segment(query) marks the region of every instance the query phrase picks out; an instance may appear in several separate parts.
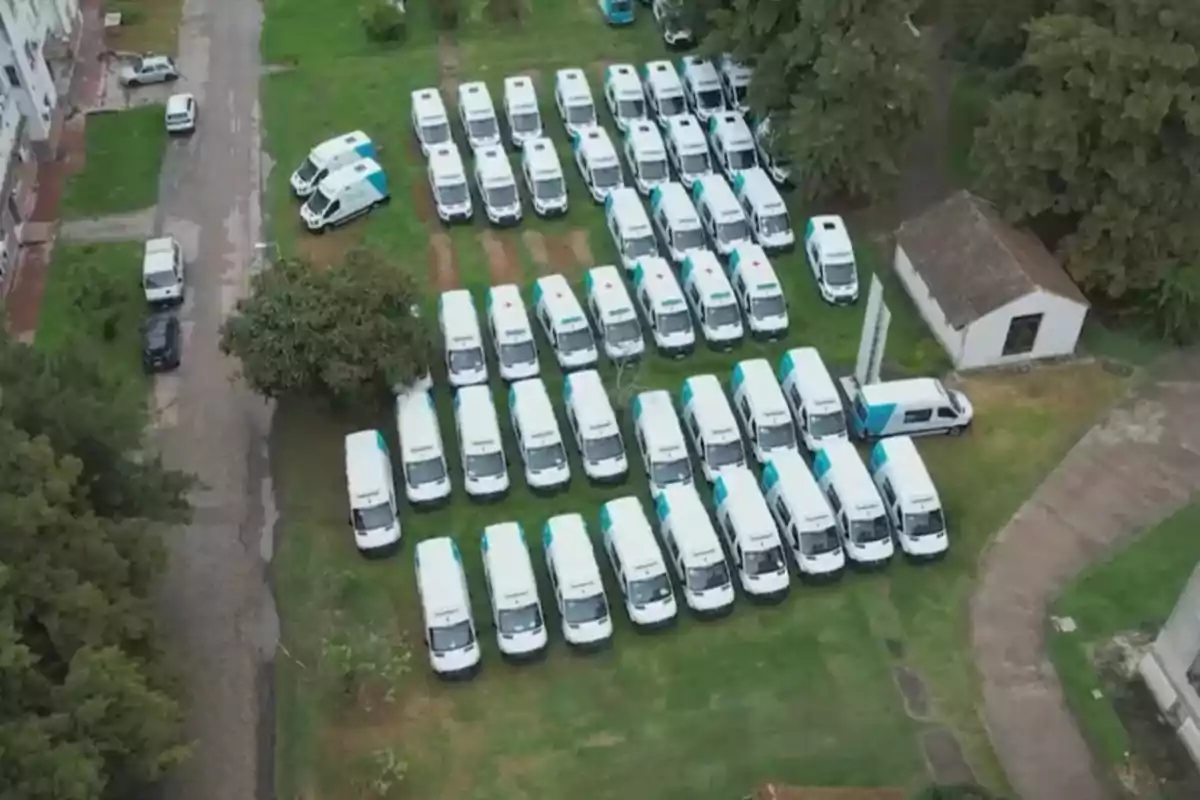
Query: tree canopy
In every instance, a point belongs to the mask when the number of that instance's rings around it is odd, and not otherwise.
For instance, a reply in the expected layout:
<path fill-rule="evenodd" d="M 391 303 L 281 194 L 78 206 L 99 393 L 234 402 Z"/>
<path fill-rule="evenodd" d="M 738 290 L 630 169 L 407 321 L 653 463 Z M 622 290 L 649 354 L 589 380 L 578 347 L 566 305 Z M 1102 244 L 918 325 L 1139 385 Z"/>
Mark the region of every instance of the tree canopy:
<path fill-rule="evenodd" d="M 395 385 L 408 384 L 427 373 L 433 348 L 429 321 L 418 313 L 422 295 L 412 276 L 372 251 L 359 249 L 348 253 L 342 263 L 328 269 L 316 269 L 303 259 L 285 258 L 253 277 L 250 296 L 242 300 L 222 330 L 222 351 L 240 358 L 245 379 L 257 392 L 272 398 L 293 395 L 320 397 L 336 402 L 371 401 L 388 394 Z"/>
<path fill-rule="evenodd" d="M 919 42 L 903 22 L 916 5 L 915 0 L 732 0 L 731 4 L 706 0 L 716 6 L 709 13 L 711 29 L 703 44 L 708 53 L 728 52 L 756 69 L 749 97 L 753 110 L 771 115 L 774 145 L 791 158 L 798 191 L 807 199 L 839 193 L 855 196 L 877 197 L 899 173 L 899 164 L 911 138 L 919 130 L 928 89 Z"/>
<path fill-rule="evenodd" d="M 157 459 L 140 456 L 144 408 L 114 405 L 96 363 L 67 356 L 47 356 L 25 345 L 10 342 L 0 333 L 0 556 L 0 797 L 4 800 L 100 800 L 131 796 L 160 777 L 187 754 L 179 739 L 180 712 L 174 682 L 162 662 L 150 595 L 164 565 L 163 529 L 187 518 L 186 477 L 164 469 Z"/>
<path fill-rule="evenodd" d="M 1150 318 L 1165 334 L 1184 341 L 1200 333 L 1200 63 L 1200 4 L 1187 0 L 1060 0 L 1054 13 L 1033 20 L 1015 86 L 994 104 L 984 126 L 978 130 L 972 154 L 982 191 L 1014 219 L 1033 221 L 1042 230 L 1063 233 L 1058 250 L 1074 280 L 1109 306 Z"/>

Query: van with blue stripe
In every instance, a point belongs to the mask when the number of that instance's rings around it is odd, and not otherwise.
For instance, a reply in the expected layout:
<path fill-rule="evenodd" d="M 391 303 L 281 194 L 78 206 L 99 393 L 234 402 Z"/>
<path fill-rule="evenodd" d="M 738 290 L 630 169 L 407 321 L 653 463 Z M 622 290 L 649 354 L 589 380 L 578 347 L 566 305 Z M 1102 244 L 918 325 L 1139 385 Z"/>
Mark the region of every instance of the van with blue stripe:
<path fill-rule="evenodd" d="M 332 172 L 318 184 L 300 210 L 300 216 L 307 229 L 315 233 L 323 233 L 330 228 L 340 226 L 368 213 L 390 201 L 390 192 L 386 174 L 378 162 L 370 158 L 364 158 L 342 167 Z"/>
<path fill-rule="evenodd" d="M 948 550 L 948 537 L 943 509 L 936 487 L 912 439 L 906 435 L 881 440 L 873 446 L 869 460 L 869 470 L 887 508 L 895 539 L 907 557 L 913 560 L 933 560 L 942 558 Z"/>
<path fill-rule="evenodd" d="M 703 227 L 714 250 L 722 257 L 728 257 L 738 245 L 752 243 L 750 228 L 743 211 L 725 178 L 720 175 L 710 175 L 697 178 L 692 186 L 692 197 Z"/>
<path fill-rule="evenodd" d="M 789 349 L 780 359 L 778 371 L 780 383 L 789 407 L 795 418 L 804 446 L 814 454 L 826 441 L 847 439 L 847 430 L 841 397 L 818 351 L 813 346 Z"/>
<path fill-rule="evenodd" d="M 863 567 L 883 567 L 890 561 L 895 552 L 887 513 L 876 486 L 853 445 L 847 441 L 832 441 L 825 444 L 815 455 L 813 469 L 818 484 L 827 496 L 837 524 L 844 551 L 850 560 Z"/>
<path fill-rule="evenodd" d="M 424 624 L 424 638 L 433 672 L 443 678 L 470 677 L 479 670 L 481 655 L 461 553 L 453 539 L 443 536 L 423 540 L 415 546 L 415 562 L 416 582 Z"/>
<path fill-rule="evenodd" d="M 705 478 L 711 483 L 715 481 L 719 473 L 726 469 L 744 467 L 746 462 L 743 440 L 738 425 L 720 382 L 715 375 L 698 375 L 687 378 L 683 383 L 680 396 L 683 426 L 701 463 Z"/>
<path fill-rule="evenodd" d="M 973 407 L 964 393 L 947 388 L 936 378 L 916 378 L 861 385 L 851 378 L 843 381 L 851 401 L 850 427 L 852 433 L 861 440 L 873 440 L 895 435 L 927 435 L 938 434 L 959 435 L 969 427 L 973 420 Z"/>
<path fill-rule="evenodd" d="M 603 265 L 588 270 L 585 276 L 586 304 L 606 356 L 613 362 L 624 362 L 638 359 L 644 354 L 645 346 L 641 326 L 634 304 L 627 290 L 620 271 L 613 265 Z"/>
<path fill-rule="evenodd" d="M 538 278 L 534 283 L 533 294 L 535 316 L 554 352 L 559 365 L 564 370 L 579 369 L 594 366 L 598 359 L 596 344 L 591 328 L 579 302 L 565 277 L 559 273 Z"/>
<path fill-rule="evenodd" d="M 623 597 L 627 613 L 634 626 L 643 629 L 660 628 L 673 624 L 677 615 L 677 606 L 673 589 L 662 552 L 640 502 L 636 497 L 626 496 L 603 503 L 599 515 L 602 543 Z"/>
<path fill-rule="evenodd" d="M 709 516 L 694 486 L 673 485 L 664 489 L 655 500 L 655 510 L 660 534 L 666 546 L 666 556 L 673 565 L 687 605 L 700 616 L 720 616 L 732 612 L 735 596 L 727 561 Z"/>
<path fill-rule="evenodd" d="M 665 390 L 649 390 L 636 395 L 632 403 L 632 413 L 635 436 L 652 496 L 656 497 L 665 487 L 678 484 L 689 485 L 693 483 L 691 464 L 686 444 L 670 394 Z"/>
<path fill-rule="evenodd" d="M 797 445 L 793 420 L 781 390 L 767 359 L 749 359 L 736 364 L 731 377 L 731 391 L 735 411 L 742 425 L 756 460 L 761 464 L 780 451 L 797 451 Z"/>
<path fill-rule="evenodd" d="M 713 490 L 717 528 L 723 537 L 743 590 L 751 599 L 777 603 L 787 596 L 790 586 L 790 576 L 786 558 L 777 527 L 754 475 L 745 466 L 723 470 L 717 477 Z"/>
<path fill-rule="evenodd" d="M 779 278 L 762 248 L 755 244 L 743 244 L 735 247 L 729 259 L 729 269 L 730 283 L 744 315 L 753 337 L 764 340 L 776 340 L 785 336 L 789 326 L 787 303 Z"/>
<path fill-rule="evenodd" d="M 707 250 L 707 241 L 696 210 L 686 189 L 680 183 L 670 182 L 655 187 L 650 194 L 650 212 L 651 222 L 673 261 L 679 265 L 690 253 Z"/>
<path fill-rule="evenodd" d="M 344 442 L 345 460 L 345 471 L 351 523 L 357 548 L 364 556 L 386 556 L 398 549 L 401 538 L 401 527 L 394 490 L 394 481 L 390 454 L 382 434 L 377 430 L 363 430 L 346 435 Z"/>
<path fill-rule="evenodd" d="M 493 622 L 500 651 L 508 660 L 521 661 L 536 658 L 544 653 L 548 643 L 545 620 L 530 556 L 521 524 L 516 522 L 503 522 L 486 526 L 481 537 L 481 551 L 485 579 L 493 614 Z"/>
<path fill-rule="evenodd" d="M 666 260 L 658 257 L 639 259 L 634 266 L 632 277 L 635 298 L 649 327 L 659 354 L 669 357 L 681 358 L 692 353 L 695 345 L 695 335 L 687 301 L 673 271 Z"/>
<path fill-rule="evenodd" d="M 740 344 L 744 337 L 744 332 L 739 305 L 726 275 L 718 259 L 708 250 L 690 253 L 684 260 L 681 272 L 684 292 L 706 343 L 713 349 L 727 351 Z"/>
<path fill-rule="evenodd" d="M 594 650 L 608 645 L 611 641 L 613 629 L 609 606 L 595 554 L 583 517 L 575 512 L 552 517 L 544 524 L 542 534 L 543 552 L 552 590 L 561 621 L 563 635 L 568 644 L 581 650 Z"/>
<path fill-rule="evenodd" d="M 802 577 L 816 580 L 837 579 L 843 571 L 845 559 L 837 524 L 829 503 L 805 461 L 797 452 L 781 452 L 773 455 L 763 468 L 761 486 L 771 512 L 785 541 L 791 550 Z"/>
<path fill-rule="evenodd" d="M 321 181 L 339 169 L 363 159 L 377 159 L 377 151 L 374 142 L 361 130 L 333 137 L 317 144 L 290 177 L 290 184 L 294 194 L 300 198 L 307 198 Z M 449 139 L 449 132 L 447 128 L 445 141 Z"/>

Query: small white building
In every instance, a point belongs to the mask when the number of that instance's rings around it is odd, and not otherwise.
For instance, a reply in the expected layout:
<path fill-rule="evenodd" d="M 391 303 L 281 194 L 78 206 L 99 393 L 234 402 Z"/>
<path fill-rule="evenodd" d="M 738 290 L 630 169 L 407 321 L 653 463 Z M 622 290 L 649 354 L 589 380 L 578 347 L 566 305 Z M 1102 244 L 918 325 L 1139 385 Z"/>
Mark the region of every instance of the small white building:
<path fill-rule="evenodd" d="M 959 369 L 978 368 L 1073 354 L 1088 310 L 1088 302 L 1063 268 L 1032 234 L 1012 228 L 989 203 L 963 190 L 901 225 L 896 232 L 894 270 L 933 333 Z"/>

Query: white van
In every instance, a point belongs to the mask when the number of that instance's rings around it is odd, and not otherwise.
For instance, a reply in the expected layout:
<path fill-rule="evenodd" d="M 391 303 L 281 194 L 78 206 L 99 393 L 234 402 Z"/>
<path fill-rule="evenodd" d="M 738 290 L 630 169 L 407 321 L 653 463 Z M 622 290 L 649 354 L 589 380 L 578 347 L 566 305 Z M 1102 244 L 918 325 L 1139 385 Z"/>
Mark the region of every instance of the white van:
<path fill-rule="evenodd" d="M 509 226 L 518 224 L 522 218 L 522 210 L 519 192 L 509 159 L 499 146 L 482 146 L 474 151 L 474 177 L 488 220 L 496 226 Z"/>
<path fill-rule="evenodd" d="M 690 189 L 698 178 L 714 174 L 706 138 L 699 122 L 690 113 L 672 117 L 666 121 L 665 132 L 665 144 L 669 158 L 682 183 Z"/>
<path fill-rule="evenodd" d="M 748 90 L 753 77 L 753 69 L 742 63 L 735 60 L 731 54 L 725 53 L 718 58 L 718 68 L 720 80 L 727 107 L 742 113 L 748 112 Z"/>
<path fill-rule="evenodd" d="M 536 657 L 544 653 L 548 643 L 548 637 L 534 573 L 522 526 L 514 521 L 491 524 L 484 529 L 481 540 L 481 549 L 485 580 L 489 596 L 499 648 L 504 657 L 516 660 Z"/>
<path fill-rule="evenodd" d="M 621 591 L 627 612 L 632 623 L 639 628 L 661 627 L 673 623 L 677 615 L 676 601 L 664 558 L 640 502 L 634 496 L 626 496 L 604 503 L 599 514 L 603 545 Z"/>
<path fill-rule="evenodd" d="M 791 178 L 792 166 L 791 162 L 781 151 L 779 144 L 773 140 L 770 119 L 767 115 L 760 118 L 750 115 L 747 120 L 753 132 L 760 165 L 765 169 L 773 181 L 780 187 L 787 187 L 791 185 Z"/>
<path fill-rule="evenodd" d="M 632 64 L 613 64 L 605 67 L 603 89 L 606 105 L 616 125 L 622 132 L 627 131 L 633 122 L 648 120 L 645 98 L 642 85 Z"/>
<path fill-rule="evenodd" d="M 869 470 L 886 506 L 894 537 L 907 557 L 916 560 L 930 560 L 942 558 L 948 552 L 948 538 L 943 510 L 936 488 L 920 455 L 910 437 L 900 436 L 879 441 L 873 446 L 869 460 Z"/>
<path fill-rule="evenodd" d="M 600 127 L 592 126 L 576 131 L 572 137 L 572 153 L 578 170 L 594 201 L 601 204 L 610 192 L 625 185 L 619 159 L 606 130 Z"/>
<path fill-rule="evenodd" d="M 679 61 L 679 72 L 683 85 L 685 97 L 691 110 L 702 122 L 706 122 L 713 115 L 725 110 L 725 105 L 723 91 L 717 70 L 711 60 L 693 55 L 685 55 Z"/>
<path fill-rule="evenodd" d="M 738 303 L 725 273 L 716 257 L 709 250 L 690 253 L 683 262 L 682 273 L 683 289 L 706 343 L 714 349 L 729 350 L 741 342 L 745 336 Z"/>
<path fill-rule="evenodd" d="M 719 380 L 713 374 L 690 376 L 683 383 L 681 394 L 682 423 L 694 450 L 701 463 L 703 474 L 711 484 L 722 470 L 745 467 L 746 459 L 742 437 L 736 420 Z"/>
<path fill-rule="evenodd" d="M 389 202 L 390 194 L 386 175 L 381 166 L 372 159 L 361 159 L 331 173 L 320 182 L 300 209 L 299 214 L 307 229 L 315 233 L 323 233 L 330 228 L 342 225 Z"/>
<path fill-rule="evenodd" d="M 734 192 L 746 215 L 754 239 L 762 247 L 770 251 L 785 251 L 794 248 L 795 240 L 786 204 L 766 172 L 758 166 L 738 173 L 734 181 Z"/>
<path fill-rule="evenodd" d="M 583 517 L 578 514 L 562 514 L 550 518 L 543 526 L 542 538 L 545 561 L 550 583 L 562 623 L 563 638 L 570 645 L 584 650 L 607 646 L 611 642 L 613 627 L 608 603 L 594 550 Z"/>
<path fill-rule="evenodd" d="M 827 443 L 816 453 L 813 464 L 814 474 L 832 509 L 847 558 L 861 566 L 880 566 L 888 564 L 894 552 L 887 512 L 873 481 L 853 445 L 847 441 L 832 441 Z"/>
<path fill-rule="evenodd" d="M 501 377 L 509 382 L 538 376 L 540 368 L 533 331 L 520 290 L 515 284 L 503 284 L 488 288 L 486 299 L 486 316 L 490 337 Z"/>
<path fill-rule="evenodd" d="M 765 358 L 743 360 L 734 367 L 731 382 L 731 390 L 735 410 L 743 427 L 755 458 L 759 464 L 764 464 L 775 454 L 781 451 L 797 452 L 796 436 L 792 418 L 782 392 L 769 363 Z"/>
<path fill-rule="evenodd" d="M 859 290 L 855 257 L 851 241 L 842 218 L 836 215 L 824 215 L 810 218 L 806 224 L 804 242 L 806 257 L 822 298 L 827 302 L 835 304 L 851 304 L 857 301 Z"/>
<path fill-rule="evenodd" d="M 617 251 L 620 255 L 623 266 L 630 270 L 639 259 L 659 255 L 657 241 L 644 207 L 635 190 L 628 187 L 620 187 L 610 192 L 604 201 L 605 223 Z"/>
<path fill-rule="evenodd" d="M 452 538 L 444 536 L 423 540 L 417 544 L 415 550 L 416 581 L 424 625 L 424 637 L 432 670 L 441 677 L 470 676 L 476 672 L 482 660 L 460 550 Z"/>
<path fill-rule="evenodd" d="M 691 465 L 685 440 L 669 393 L 665 390 L 652 390 L 639 393 L 634 397 L 632 408 L 635 436 L 652 497 L 657 497 L 665 487 L 673 485 L 692 485 L 693 479 Z"/>
<path fill-rule="evenodd" d="M 763 601 L 779 601 L 785 598 L 789 591 L 791 580 L 784 550 L 776 524 L 757 481 L 749 469 L 742 467 L 723 471 L 717 478 L 713 491 L 716 525 L 725 541 L 742 588 L 750 598 Z"/>
<path fill-rule="evenodd" d="M 147 303 L 154 306 L 165 305 L 177 305 L 183 303 L 185 295 L 185 263 L 180 243 L 173 237 L 167 236 L 147 240 L 144 245 L 142 271 L 142 279 L 144 296 Z"/>
<path fill-rule="evenodd" d="M 536 92 L 530 77 L 523 75 L 505 77 L 504 82 L 504 112 L 511 142 L 514 148 L 521 148 L 525 142 L 543 137 L 543 125 L 540 115 Z"/>
<path fill-rule="evenodd" d="M 722 257 L 728 257 L 738 245 L 752 243 L 749 226 L 744 213 L 725 179 L 720 174 L 698 177 L 692 185 L 692 197 L 700 218 L 701 224 L 714 248 Z"/>
<path fill-rule="evenodd" d="M 962 434 L 973 422 L 973 407 L 963 392 L 948 389 L 936 378 L 917 378 L 882 382 L 860 386 L 852 379 L 842 381 L 851 406 L 850 421 L 851 431 L 857 438 L 867 440 L 896 435 Z"/>
<path fill-rule="evenodd" d="M 536 280 L 534 286 L 535 315 L 548 341 L 552 347 L 559 365 L 564 370 L 586 368 L 596 364 L 598 357 L 595 341 L 586 317 L 566 278 L 559 274 L 542 276 Z"/>
<path fill-rule="evenodd" d="M 485 383 L 488 379 L 488 371 L 482 338 L 473 299 L 467 289 L 457 289 L 444 292 L 440 295 L 438 305 L 438 322 L 444 345 L 444 359 L 449 383 L 454 387 Z"/>
<path fill-rule="evenodd" d="M 630 297 L 617 267 L 608 265 L 591 268 L 585 275 L 586 303 L 606 356 L 615 363 L 637 359 L 643 355 L 645 348 L 642 331 L 635 307 Z"/>
<path fill-rule="evenodd" d="M 295 195 L 301 198 L 307 198 L 314 190 L 318 184 L 330 174 L 361 159 L 376 159 L 377 155 L 373 141 L 362 130 L 333 137 L 318 144 L 311 150 L 306 158 L 290 177 L 290 185 Z"/>
<path fill-rule="evenodd" d="M 431 192 L 439 219 L 448 223 L 470 220 L 473 215 L 473 207 L 470 186 L 465 168 L 457 147 L 451 142 L 444 144 L 432 146 L 428 152 L 427 175 Z"/>
<path fill-rule="evenodd" d="M 450 121 L 439 90 L 433 87 L 415 90 L 411 94 L 411 122 L 414 135 L 423 154 L 428 156 L 431 149 L 438 146 L 453 145 Z"/>
<path fill-rule="evenodd" d="M 712 115 L 707 122 L 708 141 L 718 168 L 731 183 L 742 172 L 757 166 L 757 153 L 751 132 L 740 112 L 724 111 Z"/>
<path fill-rule="evenodd" d="M 439 504 L 450 497 L 451 485 L 441 432 L 432 395 L 429 390 L 417 389 L 398 394 L 395 403 L 396 424 L 400 447 L 400 458 L 407 499 L 414 506 L 429 506 Z"/>
<path fill-rule="evenodd" d="M 490 388 L 485 385 L 473 385 L 459 388 L 454 395 L 454 415 L 466 492 L 471 499 L 484 500 L 501 498 L 508 492 L 510 485 L 500 429 Z"/>
<path fill-rule="evenodd" d="M 786 299 L 777 275 L 765 253 L 759 245 L 743 244 L 735 247 L 729 259 L 730 283 L 753 336 L 759 339 L 774 340 L 782 338 L 788 333 L 789 321 Z"/>
<path fill-rule="evenodd" d="M 673 64 L 667 60 L 654 60 L 646 63 L 642 69 L 642 82 L 649 112 L 661 127 L 665 127 L 668 119 L 689 114 L 682 82 Z"/>
<path fill-rule="evenodd" d="M 522 146 L 522 171 L 527 191 L 532 200 L 535 213 L 542 217 L 558 216 L 568 213 L 568 199 L 565 178 L 557 152 L 552 141 L 545 137 L 539 138 L 527 139 Z"/>
<path fill-rule="evenodd" d="M 671 486 L 664 489 L 654 501 L 661 536 L 666 547 L 666 556 L 674 566 L 677 579 L 682 587 L 685 601 L 694 612 L 704 615 L 722 615 L 732 611 L 735 596 L 728 565 L 710 518 L 694 486 Z"/>
<path fill-rule="evenodd" d="M 500 128 L 493 101 L 485 82 L 475 81 L 459 84 L 457 96 L 459 117 L 470 147 L 476 149 L 483 147 L 502 147 Z"/>
<path fill-rule="evenodd" d="M 802 441 L 810 453 L 815 453 L 828 441 L 847 439 L 846 421 L 841 400 L 836 387 L 818 351 L 812 347 L 788 349 L 779 362 L 779 380 L 789 407 L 797 423 Z"/>
<path fill-rule="evenodd" d="M 364 555 L 381 556 L 388 555 L 398 547 L 401 539 L 401 526 L 397 512 L 391 460 L 386 442 L 379 431 L 372 429 L 358 431 L 345 436 L 345 469 L 350 512 L 349 518 L 358 550 Z"/>
<path fill-rule="evenodd" d="M 696 210 L 687 191 L 680 183 L 670 182 L 654 187 L 650 197 L 651 221 L 674 263 L 681 264 L 689 253 L 707 250 L 707 241 Z"/>
<path fill-rule="evenodd" d="M 649 195 L 652 190 L 670 180 L 670 169 L 662 136 L 657 126 L 647 121 L 632 121 L 627 128 L 624 144 L 624 153 L 626 161 L 630 166 L 636 188 L 643 195 Z"/>
<path fill-rule="evenodd" d="M 526 482 L 532 490 L 553 492 L 570 484 L 570 471 L 566 451 L 545 384 L 538 377 L 511 383 L 508 392 L 510 421 L 521 458 L 524 465 Z"/>
<path fill-rule="evenodd" d="M 695 345 L 695 334 L 687 303 L 682 290 L 668 262 L 661 258 L 652 257 L 638 261 L 632 275 L 635 298 L 649 327 L 658 352 L 667 357 L 681 358 L 693 352 Z"/>
<path fill-rule="evenodd" d="M 599 483 L 622 483 L 628 473 L 628 463 L 623 440 L 615 413 L 599 374 L 595 369 L 567 374 L 564 383 L 563 393 L 567 419 L 585 472 L 589 479 Z"/>
<path fill-rule="evenodd" d="M 764 467 L 762 474 L 762 488 L 773 516 L 792 553 L 802 576 L 811 579 L 833 579 L 840 576 L 844 568 L 845 558 L 835 518 L 827 499 L 803 458 L 798 453 L 785 451 L 774 454 Z"/>
<path fill-rule="evenodd" d="M 582 129 L 598 125 L 594 100 L 584 70 L 577 68 L 567 68 L 556 71 L 555 79 L 554 100 L 560 118 L 568 134 L 572 137 Z"/>

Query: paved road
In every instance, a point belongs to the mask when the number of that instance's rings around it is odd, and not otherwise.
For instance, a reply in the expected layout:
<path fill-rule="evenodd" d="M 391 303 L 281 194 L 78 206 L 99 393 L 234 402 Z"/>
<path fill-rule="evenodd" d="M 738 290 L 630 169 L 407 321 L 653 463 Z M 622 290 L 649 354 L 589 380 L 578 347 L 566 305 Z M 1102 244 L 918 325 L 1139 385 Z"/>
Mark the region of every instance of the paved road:
<path fill-rule="evenodd" d="M 1067 710 L 1057 675 L 1045 652 L 1046 609 L 1066 584 L 1089 563 L 1110 553 L 1112 548 L 1159 522 L 1188 501 L 1200 486 L 1200 350 L 1174 356 L 1159 367 L 1149 384 L 1089 431 L 996 538 L 983 560 L 979 583 L 970 608 L 974 657 L 982 679 L 986 719 L 993 743 L 1017 795 L 1024 800 L 1102 800 L 1111 796 L 1109 782 L 1096 765 L 1071 713 Z"/>
<path fill-rule="evenodd" d="M 181 89 L 196 93 L 200 108 L 200 129 L 191 139 L 172 142 L 166 155 L 154 228 L 179 238 L 188 260 L 189 297 L 184 309 L 185 348 L 182 370 L 155 383 L 157 434 L 168 463 L 197 475 L 203 486 L 195 493 L 195 521 L 172 541 L 170 570 L 162 592 L 162 609 L 189 687 L 187 732 L 195 743 L 194 757 L 167 788 L 167 796 L 198 800 L 244 800 L 273 798 L 269 745 L 272 722 L 267 677 L 277 638 L 277 620 L 266 580 L 274 516 L 267 452 L 270 410 L 231 379 L 235 366 L 219 354 L 217 344 L 219 325 L 246 288 L 260 238 L 260 147 L 258 94 L 261 9 L 255 0 L 186 0 L 180 38 Z"/>

